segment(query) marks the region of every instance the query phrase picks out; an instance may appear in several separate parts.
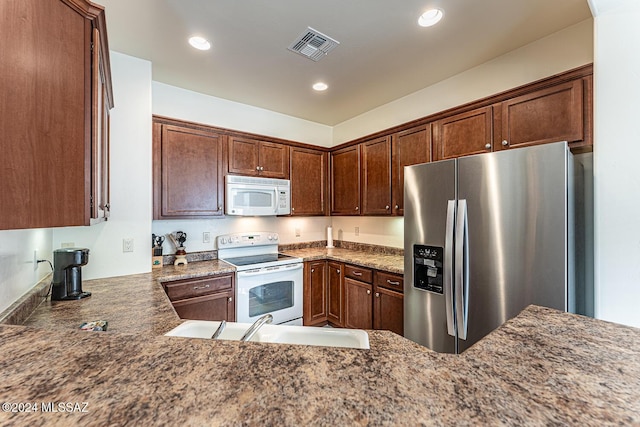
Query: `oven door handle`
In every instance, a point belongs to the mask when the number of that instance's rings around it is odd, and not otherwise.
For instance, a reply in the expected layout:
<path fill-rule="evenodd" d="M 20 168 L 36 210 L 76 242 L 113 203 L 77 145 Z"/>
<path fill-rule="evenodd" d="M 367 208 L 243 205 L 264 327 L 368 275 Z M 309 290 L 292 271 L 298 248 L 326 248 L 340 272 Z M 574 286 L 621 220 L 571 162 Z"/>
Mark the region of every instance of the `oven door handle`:
<path fill-rule="evenodd" d="M 298 270 L 303 268 L 303 263 L 295 263 L 297 264 L 285 265 L 286 266 L 269 267 L 263 268 L 244 271 L 237 272 L 237 277 L 247 277 L 272 273 L 278 272 Z"/>

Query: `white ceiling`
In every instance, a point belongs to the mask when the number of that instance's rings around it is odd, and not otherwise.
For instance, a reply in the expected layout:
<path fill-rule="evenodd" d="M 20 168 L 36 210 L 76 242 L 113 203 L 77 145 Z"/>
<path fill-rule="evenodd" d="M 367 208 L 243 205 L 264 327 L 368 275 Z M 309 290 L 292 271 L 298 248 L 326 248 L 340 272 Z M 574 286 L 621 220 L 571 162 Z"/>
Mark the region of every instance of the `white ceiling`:
<path fill-rule="evenodd" d="M 332 126 L 381 105 L 423 88 L 562 29 L 592 17 L 586 0 L 327 0 L 321 1 L 293 0 L 96 0 L 105 6 L 110 49 L 152 61 L 153 80 Z M 337 40 L 341 44 L 318 63 L 286 50 L 292 41 L 309 26 Z M 417 26 L 417 16 L 432 6 L 440 7 L 446 14 L 436 27 L 424 28 Z M 194 34 L 205 36 L 212 42 L 212 49 L 205 52 L 195 50 L 187 44 L 187 38 Z M 330 89 L 320 93 L 312 91 L 311 84 L 320 80 L 326 82 Z"/>

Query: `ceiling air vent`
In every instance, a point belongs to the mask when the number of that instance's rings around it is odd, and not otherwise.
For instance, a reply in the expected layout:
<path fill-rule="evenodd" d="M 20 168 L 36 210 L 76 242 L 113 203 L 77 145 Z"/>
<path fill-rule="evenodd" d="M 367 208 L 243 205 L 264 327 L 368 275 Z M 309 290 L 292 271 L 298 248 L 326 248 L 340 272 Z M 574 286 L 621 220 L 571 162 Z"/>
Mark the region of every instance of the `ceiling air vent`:
<path fill-rule="evenodd" d="M 318 61 L 336 47 L 339 43 L 339 42 L 326 35 L 319 32 L 310 27 L 309 27 L 287 48 L 290 50 L 314 61 Z"/>

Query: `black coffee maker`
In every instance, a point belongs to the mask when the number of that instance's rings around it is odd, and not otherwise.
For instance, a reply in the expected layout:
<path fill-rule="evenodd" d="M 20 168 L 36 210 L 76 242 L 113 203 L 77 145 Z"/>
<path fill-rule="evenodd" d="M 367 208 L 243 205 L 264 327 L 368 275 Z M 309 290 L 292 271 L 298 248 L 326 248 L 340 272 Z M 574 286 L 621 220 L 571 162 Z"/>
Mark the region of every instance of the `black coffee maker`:
<path fill-rule="evenodd" d="M 76 300 L 89 297 L 91 293 L 82 291 L 82 286 L 81 267 L 87 264 L 89 259 L 89 249 L 81 248 L 63 248 L 54 251 L 54 264 L 53 285 L 51 295 L 51 300 Z"/>

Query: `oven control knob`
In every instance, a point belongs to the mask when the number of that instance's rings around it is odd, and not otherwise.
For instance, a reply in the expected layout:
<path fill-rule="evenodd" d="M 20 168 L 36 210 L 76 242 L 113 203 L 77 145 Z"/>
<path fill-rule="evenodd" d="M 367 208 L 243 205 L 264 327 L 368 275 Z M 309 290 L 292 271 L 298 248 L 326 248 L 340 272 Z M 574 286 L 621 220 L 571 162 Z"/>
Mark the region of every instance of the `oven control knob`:
<path fill-rule="evenodd" d="M 224 237 L 223 236 L 220 240 L 220 243 L 224 245 L 225 244 L 227 243 L 227 239 Z"/>
<path fill-rule="evenodd" d="M 278 236 L 277 235 L 273 235 L 273 240 L 278 240 Z"/>

